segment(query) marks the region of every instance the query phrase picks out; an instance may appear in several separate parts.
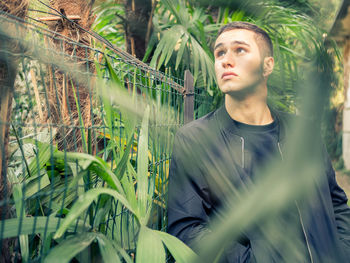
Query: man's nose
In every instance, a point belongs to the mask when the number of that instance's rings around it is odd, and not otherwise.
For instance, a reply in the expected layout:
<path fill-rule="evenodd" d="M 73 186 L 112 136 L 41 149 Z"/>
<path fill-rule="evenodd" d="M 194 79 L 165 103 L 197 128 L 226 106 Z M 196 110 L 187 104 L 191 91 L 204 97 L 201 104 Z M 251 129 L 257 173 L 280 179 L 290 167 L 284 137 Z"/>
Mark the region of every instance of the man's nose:
<path fill-rule="evenodd" d="M 222 62 L 224 68 L 233 67 L 235 66 L 235 63 L 234 58 L 231 52 L 227 52 L 224 57 L 224 58 Z"/>

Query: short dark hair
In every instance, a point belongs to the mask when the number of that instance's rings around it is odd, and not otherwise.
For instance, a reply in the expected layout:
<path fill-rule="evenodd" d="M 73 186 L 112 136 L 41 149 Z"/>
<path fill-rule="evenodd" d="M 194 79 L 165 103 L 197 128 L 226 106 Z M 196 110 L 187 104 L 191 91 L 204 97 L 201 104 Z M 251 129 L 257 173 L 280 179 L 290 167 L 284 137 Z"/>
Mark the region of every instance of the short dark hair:
<path fill-rule="evenodd" d="M 258 37 L 262 39 L 266 45 L 267 49 L 267 54 L 272 57 L 273 55 L 273 45 L 270 37 L 267 32 L 256 25 L 248 22 L 239 21 L 235 21 L 227 24 L 221 27 L 218 32 L 217 37 L 217 38 L 224 32 L 236 29 L 243 29 L 248 30 L 254 32 L 257 36 Z"/>

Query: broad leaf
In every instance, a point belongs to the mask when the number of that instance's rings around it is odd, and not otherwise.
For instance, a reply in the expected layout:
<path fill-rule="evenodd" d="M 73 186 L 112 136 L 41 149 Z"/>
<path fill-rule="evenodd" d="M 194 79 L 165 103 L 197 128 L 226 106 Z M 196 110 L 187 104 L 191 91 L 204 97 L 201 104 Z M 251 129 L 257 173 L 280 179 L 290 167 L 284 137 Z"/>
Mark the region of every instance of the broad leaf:
<path fill-rule="evenodd" d="M 113 262 L 117 263 L 121 262 L 121 261 L 118 254 L 116 249 L 114 247 L 112 241 L 109 240 L 106 236 L 102 234 L 96 233 L 96 238 L 98 242 L 101 254 L 104 262 Z"/>
<path fill-rule="evenodd" d="M 163 242 L 177 263 L 186 263 L 191 262 L 197 258 L 197 255 L 185 244 L 180 240 L 177 238 L 167 233 L 155 230 L 152 231 L 157 234 Z"/>
<path fill-rule="evenodd" d="M 85 232 L 81 234 L 75 234 L 73 238 L 69 238 L 63 241 L 58 245 L 54 247 L 44 259 L 44 263 L 67 263 L 71 261 L 78 253 L 82 251 L 90 245 L 95 239 L 97 234 L 95 233 L 89 232 Z"/>
<path fill-rule="evenodd" d="M 61 224 L 54 237 L 56 239 L 61 237 L 70 225 L 74 224 L 76 220 L 91 204 L 91 203 L 97 199 L 99 195 L 103 194 L 107 194 L 113 197 L 124 205 L 128 209 L 134 214 L 138 215 L 132 208 L 126 198 L 114 190 L 105 188 L 96 188 L 90 190 L 83 195 L 79 197 L 70 210 L 63 223 Z"/>
<path fill-rule="evenodd" d="M 147 262 L 158 263 L 165 263 L 165 250 L 161 240 L 159 236 L 150 229 L 145 226 L 141 226 L 141 228 L 139 234 L 136 252 L 136 263 L 144 263 L 147 258 Z"/>
<path fill-rule="evenodd" d="M 107 163 L 100 158 L 88 154 L 80 153 L 70 153 L 56 152 L 55 154 L 54 152 L 54 157 L 63 159 L 65 154 L 66 154 L 66 159 L 72 161 L 88 161 L 87 165 L 89 166 L 84 168 L 86 169 L 90 169 L 94 171 L 99 176 L 111 187 L 119 192 L 124 195 L 124 192 L 119 180 L 118 179 L 114 173 L 112 172 Z"/>

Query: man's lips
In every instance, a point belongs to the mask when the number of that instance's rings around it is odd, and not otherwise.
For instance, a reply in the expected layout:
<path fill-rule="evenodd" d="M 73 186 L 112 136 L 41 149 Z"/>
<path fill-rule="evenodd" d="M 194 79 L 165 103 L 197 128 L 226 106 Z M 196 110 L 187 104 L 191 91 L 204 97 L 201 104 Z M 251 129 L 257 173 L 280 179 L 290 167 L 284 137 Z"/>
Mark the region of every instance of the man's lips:
<path fill-rule="evenodd" d="M 238 76 L 236 73 L 232 72 L 226 72 L 222 74 L 222 79 L 224 79 Z"/>

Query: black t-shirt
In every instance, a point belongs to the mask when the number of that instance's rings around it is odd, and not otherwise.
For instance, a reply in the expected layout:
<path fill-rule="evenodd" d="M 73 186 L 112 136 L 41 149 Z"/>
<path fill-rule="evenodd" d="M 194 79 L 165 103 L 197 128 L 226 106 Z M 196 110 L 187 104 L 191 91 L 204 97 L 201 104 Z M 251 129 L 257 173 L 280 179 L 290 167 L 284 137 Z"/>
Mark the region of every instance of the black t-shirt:
<path fill-rule="evenodd" d="M 246 172 L 251 179 L 254 179 L 257 169 L 261 168 L 269 163 L 272 158 L 279 155 L 278 148 L 278 126 L 276 121 L 266 125 L 251 125 L 243 123 L 233 120 L 234 124 L 240 131 L 244 140 L 244 146 L 245 152 L 251 155 L 248 157 L 252 159 L 246 163 L 251 163 L 250 167 L 245 167 Z"/>

